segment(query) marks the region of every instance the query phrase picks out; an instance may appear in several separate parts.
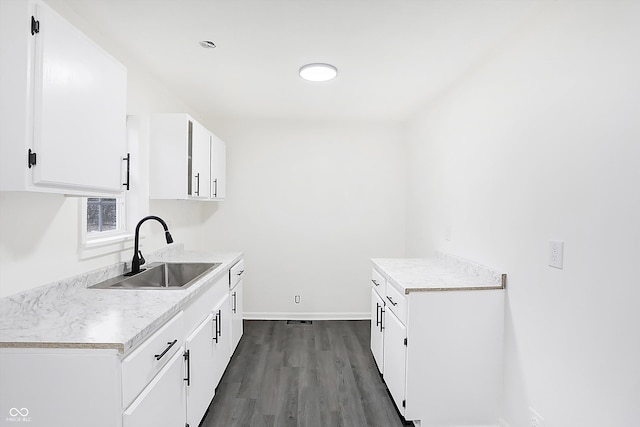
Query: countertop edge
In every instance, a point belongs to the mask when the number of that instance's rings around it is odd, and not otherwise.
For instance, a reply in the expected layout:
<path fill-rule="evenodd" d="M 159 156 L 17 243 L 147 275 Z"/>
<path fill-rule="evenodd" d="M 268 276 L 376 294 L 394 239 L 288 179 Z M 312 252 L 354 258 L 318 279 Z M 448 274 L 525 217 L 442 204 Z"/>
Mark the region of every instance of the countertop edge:
<path fill-rule="evenodd" d="M 119 353 L 123 353 L 124 349 L 124 345 L 121 343 L 90 343 L 68 342 L 0 342 L 0 348 L 26 349 L 27 348 L 42 348 L 73 349 L 98 349 L 115 350 Z"/>
<path fill-rule="evenodd" d="M 438 257 L 428 258 L 372 258 L 371 263 L 378 272 L 395 287 L 406 295 L 416 292 L 443 292 L 497 290 L 506 290 L 507 273 L 500 273 L 496 270 L 468 260 L 445 254 L 438 253 Z M 464 268 L 480 268 L 493 273 L 494 283 L 499 282 L 499 284 L 488 284 L 479 280 L 477 284 L 461 286 L 441 286 L 437 284 L 426 286 L 414 286 L 408 285 L 395 277 L 399 272 L 389 271 L 390 267 L 382 265 L 387 261 L 400 262 L 404 261 L 413 265 L 419 264 L 421 268 L 435 267 L 450 271 L 452 275 L 465 274 L 464 270 L 456 269 L 442 262 L 444 258 L 453 258 L 460 265 Z"/>

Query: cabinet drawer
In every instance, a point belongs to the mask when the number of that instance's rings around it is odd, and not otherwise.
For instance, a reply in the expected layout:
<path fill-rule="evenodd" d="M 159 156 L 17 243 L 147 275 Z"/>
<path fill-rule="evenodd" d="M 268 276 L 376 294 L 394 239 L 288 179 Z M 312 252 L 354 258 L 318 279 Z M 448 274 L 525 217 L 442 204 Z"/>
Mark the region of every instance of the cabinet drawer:
<path fill-rule="evenodd" d="M 123 427 L 160 426 L 180 426 L 185 425 L 186 402 L 185 395 L 183 358 L 182 354 L 175 354 L 164 367 L 148 386 L 123 414 Z M 176 345 L 177 351 L 184 352 L 184 347 Z"/>
<path fill-rule="evenodd" d="M 388 309 L 391 309 L 401 322 L 406 325 L 407 302 L 405 297 L 393 284 L 389 283 L 386 287 L 386 293 L 385 302 Z"/>
<path fill-rule="evenodd" d="M 372 287 L 377 291 L 380 296 L 384 297 L 386 293 L 386 280 L 377 270 L 373 269 L 372 272 L 372 277 L 371 279 L 372 283 Z"/>
<path fill-rule="evenodd" d="M 181 347 L 184 338 L 183 317 L 183 312 L 181 311 L 125 358 L 122 363 L 122 378 L 123 408 L 127 407 Z"/>
<path fill-rule="evenodd" d="M 230 288 L 234 288 L 233 287 L 242 280 L 244 272 L 245 267 L 244 266 L 244 260 L 241 260 L 235 264 L 230 270 L 230 278 L 229 285 L 230 283 Z"/>

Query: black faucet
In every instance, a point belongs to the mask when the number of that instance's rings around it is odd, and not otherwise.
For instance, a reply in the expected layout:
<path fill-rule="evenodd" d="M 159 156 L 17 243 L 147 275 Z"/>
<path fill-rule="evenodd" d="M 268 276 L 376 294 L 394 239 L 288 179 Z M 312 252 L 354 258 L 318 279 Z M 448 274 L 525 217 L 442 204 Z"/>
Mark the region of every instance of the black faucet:
<path fill-rule="evenodd" d="M 139 273 L 145 269 L 140 270 L 140 266 L 145 263 L 144 258 L 139 250 L 139 230 L 141 225 L 146 221 L 151 219 L 156 220 L 161 223 L 164 229 L 167 244 L 173 243 L 173 239 L 164 220 L 159 217 L 155 216 L 146 216 L 139 221 L 136 227 L 135 231 L 134 254 L 132 261 L 132 267 L 130 272 L 125 274 L 125 276 L 132 276 Z"/>

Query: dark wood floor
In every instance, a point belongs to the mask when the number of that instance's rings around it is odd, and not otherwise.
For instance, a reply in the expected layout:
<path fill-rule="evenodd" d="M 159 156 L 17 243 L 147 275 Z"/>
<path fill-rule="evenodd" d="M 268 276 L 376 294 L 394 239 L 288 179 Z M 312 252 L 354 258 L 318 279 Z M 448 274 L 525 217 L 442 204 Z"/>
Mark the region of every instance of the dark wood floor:
<path fill-rule="evenodd" d="M 223 377 L 201 426 L 207 427 L 258 426 L 299 426 L 310 427 L 349 426 L 360 427 L 373 426 L 390 427 L 403 425 L 378 372 L 369 349 L 370 321 L 313 321 L 312 325 L 289 324 L 285 321 L 245 321 L 243 337 Z"/>

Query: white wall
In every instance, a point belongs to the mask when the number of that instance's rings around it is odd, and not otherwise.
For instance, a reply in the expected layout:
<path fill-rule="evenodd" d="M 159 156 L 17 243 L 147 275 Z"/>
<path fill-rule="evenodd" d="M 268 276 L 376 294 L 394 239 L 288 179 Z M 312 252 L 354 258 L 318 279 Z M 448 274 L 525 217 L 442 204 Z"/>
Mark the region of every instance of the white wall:
<path fill-rule="evenodd" d="M 244 309 L 248 316 L 266 318 L 328 318 L 369 317 L 370 257 L 404 256 L 405 182 L 403 128 L 396 124 L 323 122 L 239 120 L 222 123 L 215 127 L 217 134 L 227 142 L 228 164 L 227 199 L 219 205 L 217 213 L 209 218 L 203 246 L 224 250 L 237 249 L 244 251 L 246 260 L 245 299 Z M 295 294 L 301 295 L 301 304 L 294 304 Z"/>
<path fill-rule="evenodd" d="M 132 249 L 118 250 L 92 258 L 83 258 L 80 247 L 79 203 L 81 199 L 48 194 L 0 192 L 0 297 L 16 293 L 131 258 Z M 191 246 L 211 208 L 176 201 L 158 202 L 148 200 L 148 119 L 150 113 L 179 111 L 190 113 L 197 117 L 195 113 L 151 74 L 140 67 L 119 48 L 96 32 L 91 25 L 81 19 L 60 0 L 50 0 L 49 4 L 128 68 L 128 113 L 137 117 L 139 137 L 131 142 L 133 164 L 132 169 L 133 185 L 140 189 L 140 196 L 134 200 L 133 222 L 149 213 L 159 215 L 167 221 L 176 242 Z M 145 223 L 140 234 L 146 237 L 141 243 L 146 252 L 165 246 L 161 225 Z"/>
<path fill-rule="evenodd" d="M 423 256 L 439 249 L 505 270 L 508 275 L 506 330 L 504 419 L 511 427 L 529 427 L 529 405 L 545 418 L 547 427 L 584 426 L 640 426 L 640 283 L 637 276 L 640 247 L 640 2 L 612 1 L 553 2 L 452 89 L 410 122 L 407 244 L 409 256 Z M 565 241 L 564 270 L 546 266 L 549 240 Z M 450 241 L 444 238 L 450 226 Z"/>

